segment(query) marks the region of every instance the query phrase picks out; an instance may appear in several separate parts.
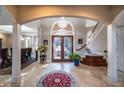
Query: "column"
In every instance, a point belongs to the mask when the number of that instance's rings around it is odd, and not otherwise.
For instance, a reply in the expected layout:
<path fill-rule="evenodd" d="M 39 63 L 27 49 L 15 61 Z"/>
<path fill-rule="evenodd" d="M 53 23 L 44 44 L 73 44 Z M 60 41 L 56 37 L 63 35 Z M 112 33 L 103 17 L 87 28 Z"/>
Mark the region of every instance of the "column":
<path fill-rule="evenodd" d="M 41 39 L 41 27 L 39 27 L 38 30 L 38 48 L 40 46 L 42 42 Z M 38 61 L 40 64 L 40 51 L 38 51 Z"/>
<path fill-rule="evenodd" d="M 12 84 L 16 84 L 21 82 L 21 46 L 20 33 L 21 29 L 20 28 L 21 26 L 20 25 L 15 23 L 14 25 L 13 23 L 13 36 L 12 34 L 13 38 L 12 51 L 12 75 L 11 82 Z"/>
<path fill-rule="evenodd" d="M 108 26 L 107 39 L 108 53 L 108 69 L 107 74 L 108 80 L 110 80 L 114 82 L 118 81 L 117 70 L 117 36 L 116 32 L 117 34 L 116 25 L 112 24 L 111 24 L 109 25 Z"/>

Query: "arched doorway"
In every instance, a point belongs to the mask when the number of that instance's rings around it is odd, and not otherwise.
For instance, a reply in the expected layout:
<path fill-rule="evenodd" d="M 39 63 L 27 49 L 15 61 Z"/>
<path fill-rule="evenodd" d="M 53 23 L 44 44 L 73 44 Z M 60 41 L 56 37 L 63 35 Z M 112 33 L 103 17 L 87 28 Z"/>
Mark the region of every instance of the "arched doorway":
<path fill-rule="evenodd" d="M 74 31 L 72 23 L 66 20 L 65 17 L 61 17 L 60 20 L 56 21 L 52 26 L 51 30 L 52 44 L 52 62 L 62 62 L 69 61 L 69 55 L 72 51 L 73 53 L 73 41 Z"/>

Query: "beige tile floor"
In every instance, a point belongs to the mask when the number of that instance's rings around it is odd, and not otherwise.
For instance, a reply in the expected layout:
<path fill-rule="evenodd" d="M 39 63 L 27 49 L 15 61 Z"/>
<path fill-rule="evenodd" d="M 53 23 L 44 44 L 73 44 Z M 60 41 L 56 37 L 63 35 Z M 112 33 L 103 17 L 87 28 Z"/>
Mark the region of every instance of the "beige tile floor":
<path fill-rule="evenodd" d="M 89 66 L 81 64 L 80 65 L 79 67 L 76 67 L 72 64 L 74 63 L 65 62 L 59 63 L 61 62 L 56 63 L 40 64 L 37 62 L 34 63 L 22 70 L 22 74 L 21 75 L 22 77 L 20 86 L 25 87 L 35 87 L 36 85 L 36 84 L 42 75 L 48 72 L 50 72 L 56 70 L 63 70 L 71 74 L 72 74 L 73 78 L 74 76 L 77 82 L 77 86 L 80 87 L 109 87 L 120 86 L 124 86 L 122 82 L 113 83 L 109 81 L 107 81 L 107 75 L 106 77 L 107 73 L 106 75 L 107 68 L 105 67 L 99 67 Z M 6 87 L 13 86 L 10 84 L 11 76 L 11 75 L 0 75 L 0 86 Z"/>

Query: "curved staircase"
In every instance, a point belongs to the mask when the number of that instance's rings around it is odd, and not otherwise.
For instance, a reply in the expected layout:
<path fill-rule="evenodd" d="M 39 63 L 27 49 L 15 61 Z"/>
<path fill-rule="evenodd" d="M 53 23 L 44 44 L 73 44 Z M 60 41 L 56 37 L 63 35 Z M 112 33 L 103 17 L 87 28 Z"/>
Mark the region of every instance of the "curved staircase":
<path fill-rule="evenodd" d="M 96 39 L 96 38 L 105 26 L 105 25 L 101 23 L 97 23 L 96 25 L 91 28 L 87 28 L 88 32 L 87 30 L 87 44 L 85 44 L 81 47 L 76 50 L 79 51 L 83 51 L 83 55 L 81 56 L 83 56 L 80 62 L 83 64 L 94 66 L 107 66 L 107 62 L 105 61 L 107 61 L 104 57 L 104 55 L 106 58 L 106 54 L 105 56 L 103 53 L 102 51 L 100 55 L 97 51 L 92 51 L 91 53 L 91 50 L 90 50 L 93 44 Z"/>

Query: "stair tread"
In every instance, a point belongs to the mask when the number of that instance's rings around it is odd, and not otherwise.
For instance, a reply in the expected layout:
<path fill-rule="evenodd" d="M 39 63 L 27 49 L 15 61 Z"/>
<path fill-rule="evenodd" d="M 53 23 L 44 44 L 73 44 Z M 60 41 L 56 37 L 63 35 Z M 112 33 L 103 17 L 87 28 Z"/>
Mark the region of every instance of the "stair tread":
<path fill-rule="evenodd" d="M 96 56 L 90 55 L 86 55 L 86 57 L 82 58 L 81 64 L 82 63 L 87 65 L 98 66 L 107 66 L 106 58 L 105 60 L 103 57 L 104 56 L 98 56 L 94 55 Z"/>

